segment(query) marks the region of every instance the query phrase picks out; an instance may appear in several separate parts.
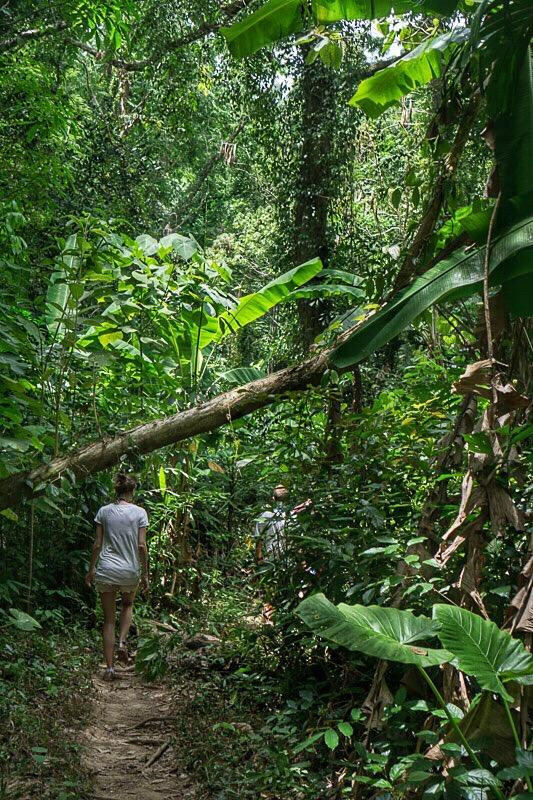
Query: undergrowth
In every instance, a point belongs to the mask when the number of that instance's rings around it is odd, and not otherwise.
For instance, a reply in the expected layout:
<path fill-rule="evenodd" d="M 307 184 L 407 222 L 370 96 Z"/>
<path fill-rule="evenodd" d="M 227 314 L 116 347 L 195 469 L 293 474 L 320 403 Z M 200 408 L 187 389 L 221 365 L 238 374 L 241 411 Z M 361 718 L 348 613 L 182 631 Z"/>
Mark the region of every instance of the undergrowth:
<path fill-rule="evenodd" d="M 94 667 L 96 650 L 94 635 L 80 626 L 63 625 L 32 631 L 16 631 L 11 628 L 0 630 L 0 799 L 39 798 L 43 800 L 83 800 L 90 797 L 90 785 L 81 764 L 79 735 L 87 720 L 92 700 L 91 675 Z"/>

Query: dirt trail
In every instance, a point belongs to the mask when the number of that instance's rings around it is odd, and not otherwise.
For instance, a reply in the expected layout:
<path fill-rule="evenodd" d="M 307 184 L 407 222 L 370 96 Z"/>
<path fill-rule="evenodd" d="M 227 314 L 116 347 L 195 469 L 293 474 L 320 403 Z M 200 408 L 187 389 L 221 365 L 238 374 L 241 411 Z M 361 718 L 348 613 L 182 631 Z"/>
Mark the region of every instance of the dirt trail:
<path fill-rule="evenodd" d="M 117 679 L 111 683 L 103 681 L 100 675 L 94 676 L 95 696 L 93 717 L 85 733 L 84 764 L 94 776 L 94 800 L 160 800 L 164 797 L 168 800 L 191 800 L 198 797 L 187 775 L 178 774 L 171 738 L 172 720 L 158 719 L 139 725 L 153 717 L 169 717 L 173 711 L 170 690 L 164 685 L 145 682 L 133 672 L 133 666 L 117 670 Z M 171 743 L 163 754 L 149 767 L 149 761 L 167 741 Z"/>

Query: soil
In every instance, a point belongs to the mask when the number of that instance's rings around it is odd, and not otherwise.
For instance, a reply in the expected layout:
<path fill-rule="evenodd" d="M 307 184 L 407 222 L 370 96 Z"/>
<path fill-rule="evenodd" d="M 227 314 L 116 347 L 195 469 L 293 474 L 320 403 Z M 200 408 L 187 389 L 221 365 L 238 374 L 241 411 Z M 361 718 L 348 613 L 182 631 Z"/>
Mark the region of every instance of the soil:
<path fill-rule="evenodd" d="M 103 681 L 102 672 L 94 676 L 95 699 L 93 715 L 85 734 L 83 761 L 86 768 L 92 774 L 94 783 L 94 800 L 168 800 L 202 800 L 191 777 L 180 772 L 173 746 L 172 697 L 169 687 L 160 683 L 148 683 L 134 673 L 132 665 L 124 668 L 117 667 L 117 679 L 112 682 Z M 168 742 L 168 747 L 151 766 L 148 765 L 151 758 Z"/>

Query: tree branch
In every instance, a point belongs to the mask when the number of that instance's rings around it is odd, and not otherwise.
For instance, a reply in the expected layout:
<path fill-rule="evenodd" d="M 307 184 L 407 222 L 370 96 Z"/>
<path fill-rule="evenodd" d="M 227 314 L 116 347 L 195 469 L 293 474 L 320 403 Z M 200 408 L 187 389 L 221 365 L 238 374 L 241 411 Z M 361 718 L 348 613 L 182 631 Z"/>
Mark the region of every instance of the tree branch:
<path fill-rule="evenodd" d="M 161 51 L 147 58 L 138 60 L 128 60 L 117 57 L 106 59 L 106 52 L 78 39 L 68 35 L 62 37 L 65 42 L 108 64 L 127 71 L 139 71 L 152 64 L 160 63 L 166 55 L 184 46 L 199 40 L 211 33 L 218 31 L 222 26 L 233 19 L 239 11 L 246 7 L 250 0 L 234 0 L 236 1 L 220 8 L 219 11 L 221 19 L 216 22 L 204 22 L 197 28 L 177 39 L 169 42 L 163 47 Z M 24 31 L 10 38 L 0 42 L 0 53 L 13 48 L 30 40 L 63 31 L 68 28 L 68 23 L 63 21 L 42 28 Z"/>
<path fill-rule="evenodd" d="M 35 28 L 20 32 L 9 38 L 0 41 L 0 53 L 7 51 L 34 39 L 41 38 L 65 30 L 68 26 L 68 22 L 60 21 L 60 22 L 39 28 Z"/>
<path fill-rule="evenodd" d="M 378 72 L 391 66 L 403 57 L 404 53 L 400 54 L 400 55 L 386 59 L 382 59 L 370 65 L 364 70 L 358 73 L 359 82 L 360 82 L 373 76 Z"/>

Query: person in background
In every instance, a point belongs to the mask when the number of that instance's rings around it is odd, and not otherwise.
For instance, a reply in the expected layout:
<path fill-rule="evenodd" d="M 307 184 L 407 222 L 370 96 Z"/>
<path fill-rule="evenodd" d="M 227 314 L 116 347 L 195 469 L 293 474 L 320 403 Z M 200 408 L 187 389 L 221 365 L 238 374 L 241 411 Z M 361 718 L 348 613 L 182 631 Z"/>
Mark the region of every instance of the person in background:
<path fill-rule="evenodd" d="M 118 592 L 121 596 L 121 605 L 117 656 L 120 661 L 128 662 L 126 639 L 132 620 L 133 601 L 140 582 L 143 590 L 149 589 L 148 566 L 148 552 L 146 538 L 148 519 L 145 509 L 133 503 L 133 498 L 137 483 L 134 477 L 119 472 L 115 478 L 114 485 L 116 497 L 115 501 L 100 508 L 95 517 L 96 531 L 91 560 L 85 582 L 90 586 L 94 583 L 95 589 L 100 593 L 104 615 L 103 646 L 106 668 L 104 679 L 112 681 L 115 677 L 114 663 L 116 596 Z"/>
<path fill-rule="evenodd" d="M 287 518 L 293 517 L 305 510 L 311 505 L 312 501 L 308 499 L 287 512 L 287 504 L 289 497 L 288 489 L 284 485 L 278 484 L 273 491 L 274 509 L 263 511 L 256 520 L 255 531 L 256 546 L 255 551 L 255 559 L 258 564 L 266 560 L 277 560 L 282 556 L 286 548 L 286 528 Z"/>

